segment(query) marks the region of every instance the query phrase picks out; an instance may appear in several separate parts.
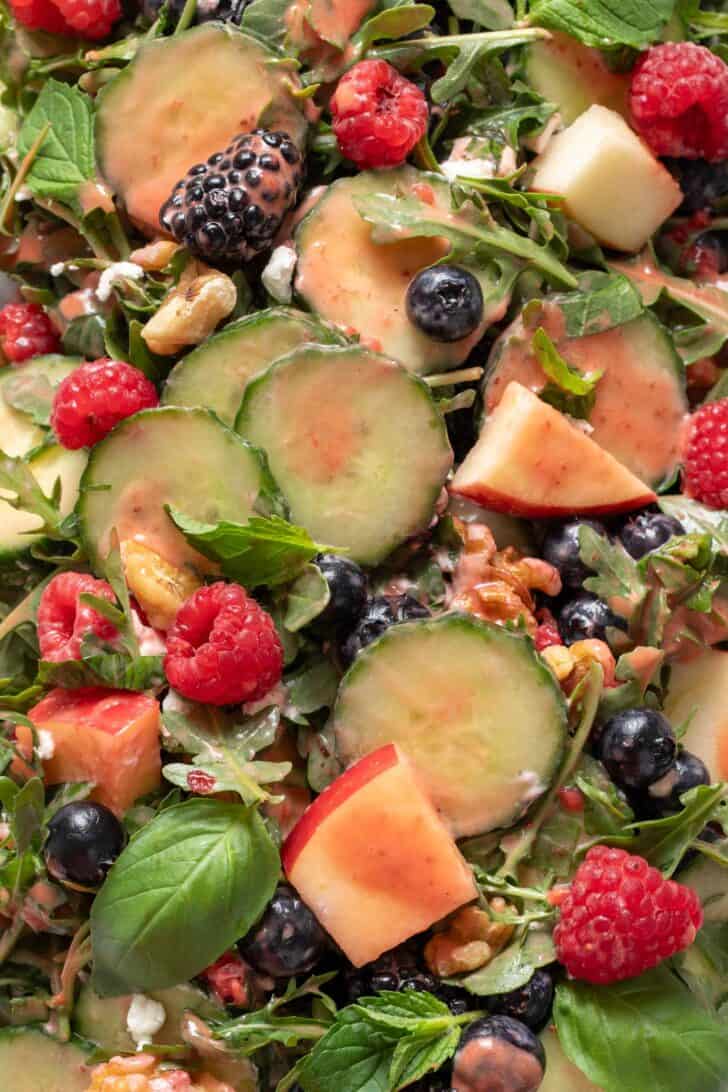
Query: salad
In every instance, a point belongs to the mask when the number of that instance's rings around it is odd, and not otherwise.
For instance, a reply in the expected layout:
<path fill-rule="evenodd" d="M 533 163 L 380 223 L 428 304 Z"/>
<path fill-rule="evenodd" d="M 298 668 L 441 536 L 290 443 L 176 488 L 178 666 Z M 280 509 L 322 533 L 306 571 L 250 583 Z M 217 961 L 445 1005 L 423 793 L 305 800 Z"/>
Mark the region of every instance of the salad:
<path fill-rule="evenodd" d="M 725 1092 L 728 1080 L 728 17 L 720 0 L 436 0 L 8 0 L 0 24 L 0 1092 Z"/>

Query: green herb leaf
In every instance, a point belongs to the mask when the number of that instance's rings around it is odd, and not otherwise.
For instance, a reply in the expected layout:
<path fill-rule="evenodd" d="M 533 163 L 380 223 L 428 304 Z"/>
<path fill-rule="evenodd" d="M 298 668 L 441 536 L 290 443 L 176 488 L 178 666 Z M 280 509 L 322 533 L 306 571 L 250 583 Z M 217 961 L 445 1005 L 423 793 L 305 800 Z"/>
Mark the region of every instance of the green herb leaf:
<path fill-rule="evenodd" d="M 589 526 L 582 526 L 579 533 L 580 557 L 585 566 L 597 574 L 585 581 L 584 585 L 587 590 L 606 600 L 615 597 L 628 600 L 635 606 L 641 603 L 646 593 L 646 586 L 637 564 L 619 542 L 612 542 L 606 535 L 601 535 Z"/>
<path fill-rule="evenodd" d="M 557 987 L 554 1015 L 560 1042 L 571 1061 L 605 1092 L 645 1092 L 646 1088 L 669 1092 L 684 1092 L 688 1089 L 718 1089 L 722 1087 L 728 1067 L 728 1036 L 724 1025 L 705 1011 L 679 980 L 664 966 L 634 979 L 608 986 L 594 986 L 581 982 L 562 983 Z"/>
<path fill-rule="evenodd" d="M 3 499 L 13 507 L 37 515 L 42 522 L 36 533 L 58 540 L 78 544 L 78 529 L 76 521 L 72 517 L 64 518 L 61 513 L 60 504 L 61 498 L 59 489 L 55 489 L 53 496 L 46 496 L 23 458 L 9 456 L 0 451 L 0 487 L 13 494 Z"/>
<path fill-rule="evenodd" d="M 225 1022 L 214 1022 L 213 1033 L 215 1038 L 223 1040 L 233 1048 L 236 1054 L 250 1055 L 272 1043 L 279 1043 L 290 1048 L 309 1041 L 316 1041 L 322 1037 L 331 1023 L 336 1007 L 332 999 L 321 991 L 321 987 L 337 975 L 335 971 L 308 978 L 299 988 L 294 979 L 290 980 L 283 995 L 275 996 L 261 1009 Z M 322 1003 L 326 1018 L 310 1018 L 302 1015 L 288 1016 L 277 1015 L 279 1009 L 307 997 L 318 999 Z"/>
<path fill-rule="evenodd" d="M 20 155 L 25 156 L 46 124 L 51 127 L 31 166 L 25 181 L 29 189 L 37 196 L 54 198 L 67 204 L 76 204 L 79 187 L 94 176 L 95 162 L 93 127 L 93 112 L 91 99 L 77 88 L 50 78 L 45 83 L 19 134 L 18 145 Z"/>
<path fill-rule="evenodd" d="M 277 516 L 264 517 L 252 516 L 245 525 L 222 520 L 216 524 L 204 524 L 188 517 L 175 508 L 167 507 L 170 517 L 189 542 L 205 556 L 220 563 L 226 577 L 251 588 L 263 585 L 274 586 L 293 580 L 317 553 L 328 551 L 336 548 L 315 543 L 303 528 L 296 526 Z"/>
<path fill-rule="evenodd" d="M 641 49 L 660 39 L 662 29 L 672 15 L 676 0 L 562 0 L 561 0 L 533 0 L 530 8 L 529 19 L 531 23 L 566 33 L 587 45 L 600 48 L 621 44 Z"/>
<path fill-rule="evenodd" d="M 96 644 L 93 640 L 84 640 L 81 659 L 58 662 L 40 661 L 38 665 L 38 683 L 44 687 L 59 686 L 68 689 L 91 686 L 104 686 L 133 691 L 143 691 L 153 689 L 163 684 L 165 680 L 162 656 L 137 656 L 132 658 L 126 653 L 107 651 L 94 651 Z"/>
<path fill-rule="evenodd" d="M 94 953 L 93 986 L 102 997 L 162 988 L 191 978 L 213 962 L 250 928 L 271 898 L 281 870 L 277 852 L 257 811 L 236 804 L 194 799 L 162 811 L 135 836 L 113 866 L 91 909 L 91 931 Z"/>
<path fill-rule="evenodd" d="M 512 6 L 505 0 L 451 0 L 450 7 L 458 19 L 469 20 L 489 30 L 507 30 L 513 27 L 514 21 L 514 14 Z"/>
<path fill-rule="evenodd" d="M 324 708 L 331 708 L 337 693 L 339 682 L 339 675 L 330 660 L 322 656 L 317 656 L 291 674 L 283 678 L 288 688 L 289 702 L 300 714 L 306 715 Z"/>
<path fill-rule="evenodd" d="M 578 276 L 579 288 L 575 292 L 555 296 L 552 301 L 558 304 L 566 321 L 566 335 L 571 338 L 581 337 L 601 333 L 632 321 L 643 313 L 644 306 L 637 290 L 625 275 L 590 271 Z"/>
<path fill-rule="evenodd" d="M 537 969 L 553 962 L 556 957 L 550 930 L 533 926 L 528 928 L 524 938 L 509 946 L 483 967 L 459 979 L 451 979 L 452 983 L 461 987 L 478 996 L 491 996 L 509 992 L 519 988 L 529 981 Z"/>
<path fill-rule="evenodd" d="M 541 399 L 573 417 L 587 419 L 593 407 L 596 393 L 596 386 L 604 371 L 584 373 L 573 367 L 562 357 L 551 339 L 543 328 L 539 327 L 534 334 L 532 340 L 532 349 L 542 369 L 550 381 L 538 394 Z"/>
<path fill-rule="evenodd" d="M 428 26 L 435 14 L 435 9 L 426 4 L 406 3 L 377 12 L 364 22 L 360 29 L 352 38 L 352 45 L 358 54 L 364 53 L 377 41 L 386 39 L 395 40 L 416 32 Z"/>
<path fill-rule="evenodd" d="M 291 634 L 297 632 L 316 618 L 328 605 L 330 598 L 330 588 L 319 568 L 313 564 L 307 564 L 290 586 L 286 602 L 286 607 L 282 623 Z"/>
<path fill-rule="evenodd" d="M 49 428 L 50 418 L 54 395 L 54 388 L 46 374 L 20 368 L 11 374 L 2 384 L 2 398 L 6 404 L 17 411 L 28 415 L 34 423 Z"/>
<path fill-rule="evenodd" d="M 682 494 L 662 496 L 658 498 L 658 504 L 662 511 L 678 520 L 688 533 L 710 534 L 719 550 L 728 555 L 728 517 L 723 509 L 710 508 Z"/>

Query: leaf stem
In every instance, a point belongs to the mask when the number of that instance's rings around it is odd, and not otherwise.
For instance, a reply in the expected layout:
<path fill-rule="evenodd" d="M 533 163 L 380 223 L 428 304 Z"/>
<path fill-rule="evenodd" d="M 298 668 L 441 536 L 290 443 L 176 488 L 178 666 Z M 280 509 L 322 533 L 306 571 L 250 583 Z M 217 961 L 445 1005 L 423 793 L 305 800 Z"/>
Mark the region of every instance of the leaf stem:
<path fill-rule="evenodd" d="M 190 26 L 195 15 L 197 7 L 197 0 L 185 0 L 185 4 L 173 33 L 174 37 L 186 29 Z"/>
<path fill-rule="evenodd" d="M 434 375 L 424 377 L 424 382 L 431 388 L 435 388 L 457 384 L 466 382 L 477 381 L 483 376 L 484 368 L 476 366 L 447 373 L 441 373 Z"/>
<path fill-rule="evenodd" d="M 34 161 L 51 128 L 49 120 L 42 127 L 33 143 L 23 159 L 0 207 L 0 234 L 12 234 L 6 230 L 6 223 L 9 212 L 12 207 L 18 192 L 23 184 Z"/>

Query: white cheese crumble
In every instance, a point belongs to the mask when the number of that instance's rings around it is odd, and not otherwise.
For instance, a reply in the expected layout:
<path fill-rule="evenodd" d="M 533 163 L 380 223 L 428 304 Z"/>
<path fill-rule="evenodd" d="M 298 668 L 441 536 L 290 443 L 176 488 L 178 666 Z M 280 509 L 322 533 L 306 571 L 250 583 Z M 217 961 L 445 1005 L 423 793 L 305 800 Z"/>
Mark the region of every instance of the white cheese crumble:
<path fill-rule="evenodd" d="M 66 264 L 65 262 L 59 261 L 51 265 L 49 271 L 51 276 L 57 277 L 63 274 Z"/>
<path fill-rule="evenodd" d="M 137 639 L 140 656 L 149 656 L 162 655 L 166 653 L 166 645 L 160 634 L 153 628 L 144 624 L 135 610 L 132 610 L 132 620 L 134 632 Z"/>
<path fill-rule="evenodd" d="M 136 281 L 144 277 L 144 269 L 135 263 L 126 260 L 110 264 L 101 274 L 95 292 L 98 299 L 102 302 L 106 302 L 110 297 L 114 282 L 122 277 Z"/>
<path fill-rule="evenodd" d="M 37 732 L 38 740 L 36 751 L 38 757 L 42 762 L 50 759 L 54 756 L 55 750 L 55 743 L 54 738 L 51 732 L 45 729 L 40 728 Z"/>
<path fill-rule="evenodd" d="M 138 1047 L 145 1043 L 149 1043 L 166 1021 L 166 1012 L 162 1004 L 142 994 L 134 994 L 127 1015 L 126 1024 L 128 1032 Z"/>
<path fill-rule="evenodd" d="M 269 294 L 280 303 L 289 303 L 292 298 L 292 281 L 297 259 L 295 250 L 291 246 L 283 245 L 275 248 L 261 276 L 262 282 Z"/>

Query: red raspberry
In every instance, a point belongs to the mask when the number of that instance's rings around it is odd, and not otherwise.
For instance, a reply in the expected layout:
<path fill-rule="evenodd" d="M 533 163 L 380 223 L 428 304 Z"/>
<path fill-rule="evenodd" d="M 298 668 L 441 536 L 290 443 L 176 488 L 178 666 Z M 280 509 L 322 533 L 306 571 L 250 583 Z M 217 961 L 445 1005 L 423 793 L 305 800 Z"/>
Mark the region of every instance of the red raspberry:
<path fill-rule="evenodd" d="M 630 94 L 630 104 L 634 126 L 657 155 L 671 156 L 718 161 L 728 157 L 728 65 L 706 47 L 687 42 L 659 44 L 647 50 L 638 61 L 632 74 Z"/>
<path fill-rule="evenodd" d="M 334 131 L 342 154 L 362 169 L 392 167 L 401 164 L 427 130 L 428 110 L 425 97 L 418 87 L 400 75 L 397 70 L 383 60 L 365 60 L 355 65 L 342 77 L 330 102 Z"/>
<path fill-rule="evenodd" d="M 108 37 L 115 23 L 121 18 L 122 12 L 119 0 L 54 0 L 62 16 L 73 32 L 87 39 L 96 40 Z"/>
<path fill-rule="evenodd" d="M 536 649 L 539 652 L 548 647 L 563 644 L 556 620 L 550 611 L 545 608 L 543 608 L 537 612 L 539 624 L 534 635 L 534 641 Z"/>
<path fill-rule="evenodd" d="M 101 358 L 80 366 L 62 381 L 56 390 L 51 418 L 51 424 L 61 444 L 66 448 L 75 449 L 95 445 L 122 420 L 143 409 L 158 405 L 157 391 L 152 382 L 137 368 L 127 363 Z"/>
<path fill-rule="evenodd" d="M 0 346 L 5 357 L 13 363 L 20 363 L 35 356 L 57 352 L 60 347 L 60 338 L 47 314 L 40 306 L 30 303 L 11 303 L 0 309 Z"/>
<path fill-rule="evenodd" d="M 184 603 L 167 635 L 166 675 L 172 687 L 189 699 L 215 705 L 235 704 L 259 699 L 280 681 L 283 665 L 283 652 L 272 618 L 238 585 L 219 582 L 199 589 Z"/>
<path fill-rule="evenodd" d="M 53 662 L 80 659 L 82 638 L 91 631 L 102 640 L 108 642 L 113 641 L 118 635 L 116 628 L 106 619 L 91 607 L 78 601 L 83 592 L 115 603 L 114 593 L 108 584 L 89 575 L 76 572 L 63 572 L 55 576 L 43 590 L 37 611 L 38 640 L 42 659 Z"/>
<path fill-rule="evenodd" d="M 246 1008 L 249 1002 L 247 983 L 248 966 L 234 949 L 224 954 L 214 963 L 203 971 L 201 975 L 220 1002 L 226 1005 L 233 1005 L 240 1008 Z"/>
<path fill-rule="evenodd" d="M 29 29 L 43 30 L 51 33 L 64 34 L 73 34 L 72 30 L 63 18 L 55 4 L 48 0 L 10 0 L 10 6 L 17 22 Z"/>
<path fill-rule="evenodd" d="M 692 415 L 687 435 L 683 469 L 683 487 L 686 494 L 714 508 L 728 508 L 728 397 L 718 401 L 703 405 Z"/>
<path fill-rule="evenodd" d="M 577 871 L 567 894 L 560 902 L 560 919 L 553 933 L 557 956 L 572 977 L 598 984 L 607 984 L 636 976 L 691 945 L 703 921 L 701 904 L 695 892 L 686 886 L 665 878 L 643 858 L 620 849 L 597 846 L 590 849 Z"/>

